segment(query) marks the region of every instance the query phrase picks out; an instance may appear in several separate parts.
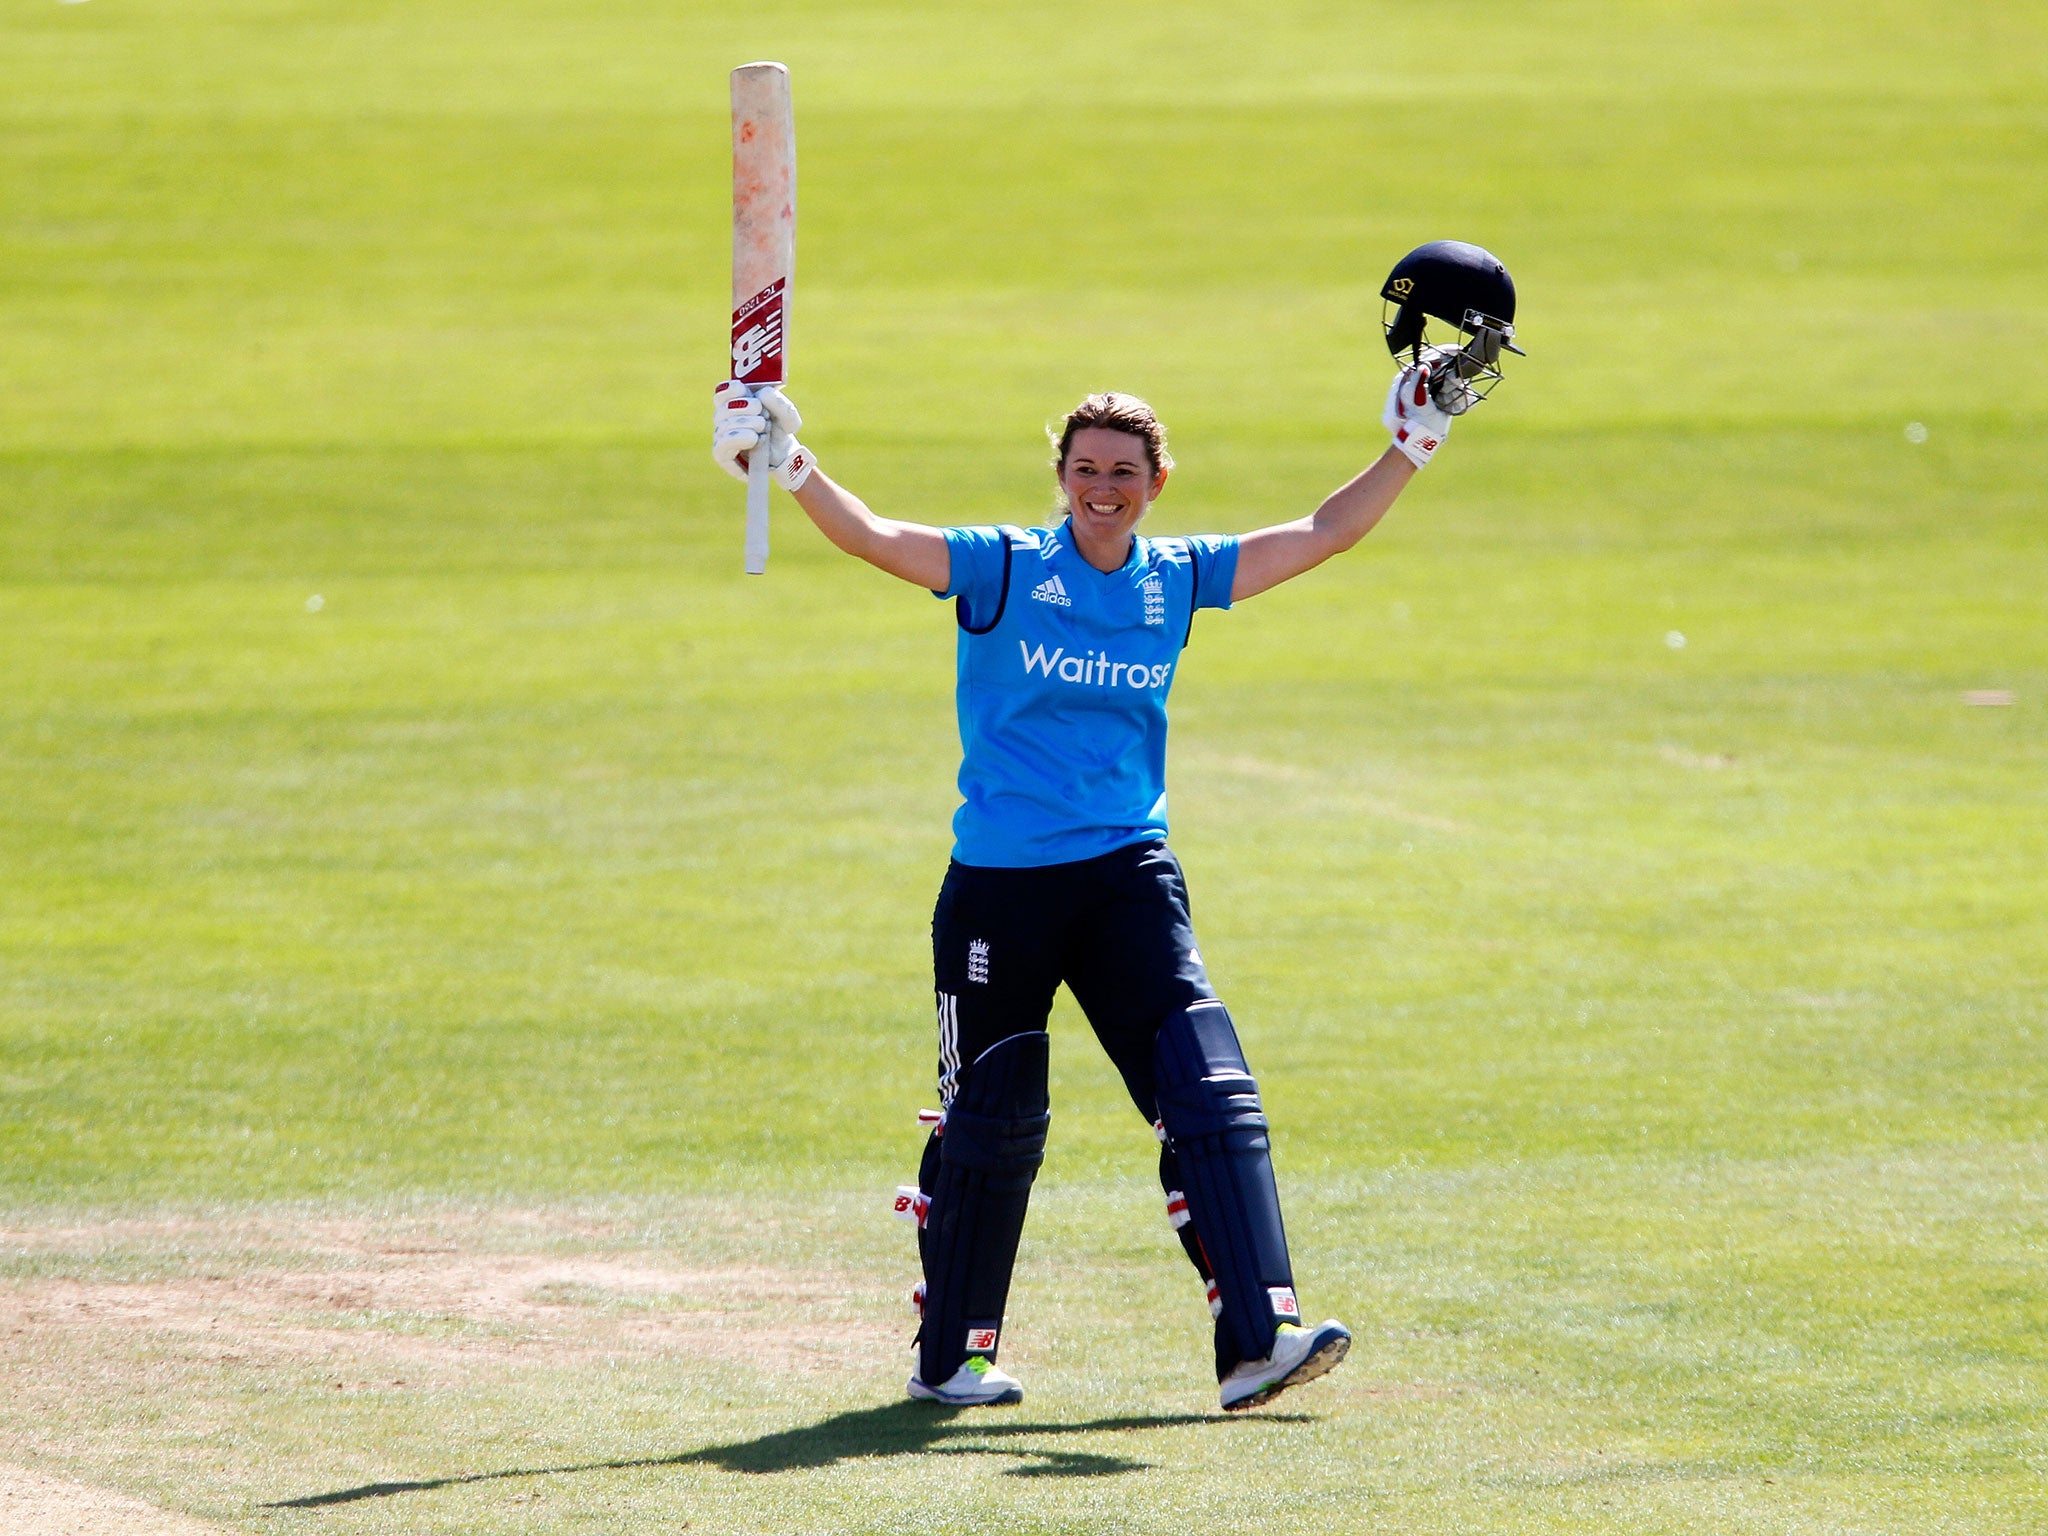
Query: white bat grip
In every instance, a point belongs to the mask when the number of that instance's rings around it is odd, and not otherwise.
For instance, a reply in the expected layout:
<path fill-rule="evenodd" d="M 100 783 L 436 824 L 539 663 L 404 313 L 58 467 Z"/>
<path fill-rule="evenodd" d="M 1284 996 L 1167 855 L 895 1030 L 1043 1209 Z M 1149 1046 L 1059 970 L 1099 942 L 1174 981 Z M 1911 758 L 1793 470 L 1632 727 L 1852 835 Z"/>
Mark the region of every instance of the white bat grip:
<path fill-rule="evenodd" d="M 750 455 L 747 488 L 747 509 L 745 539 L 745 568 L 747 575 L 765 574 L 768 556 L 770 480 L 768 445 L 765 438 Z"/>

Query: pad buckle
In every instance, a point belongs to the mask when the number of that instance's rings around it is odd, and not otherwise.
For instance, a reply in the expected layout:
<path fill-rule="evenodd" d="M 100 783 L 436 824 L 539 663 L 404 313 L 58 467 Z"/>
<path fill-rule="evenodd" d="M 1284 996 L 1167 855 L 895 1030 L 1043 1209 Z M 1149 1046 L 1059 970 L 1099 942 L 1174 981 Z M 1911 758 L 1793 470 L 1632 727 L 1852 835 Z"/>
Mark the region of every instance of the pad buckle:
<path fill-rule="evenodd" d="M 921 1229 L 925 1227 L 930 1203 L 930 1197 L 916 1186 L 898 1186 L 893 1202 L 892 1213 L 895 1217 L 909 1222 Z"/>

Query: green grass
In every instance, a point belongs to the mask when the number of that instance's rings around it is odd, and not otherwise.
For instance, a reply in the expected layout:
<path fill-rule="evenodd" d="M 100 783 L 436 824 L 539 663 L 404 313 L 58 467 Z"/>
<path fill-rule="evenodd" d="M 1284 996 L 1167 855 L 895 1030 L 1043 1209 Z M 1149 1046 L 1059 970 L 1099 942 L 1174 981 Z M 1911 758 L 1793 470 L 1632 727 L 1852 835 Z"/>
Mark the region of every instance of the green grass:
<path fill-rule="evenodd" d="M 2048 1340 L 2048 369 L 2048 22 L 2027 7 L 1475 4 L 1426 15 L 1358 5 L 1087 7 L 787 6 L 742 27 L 728 7 L 37 2 L 0 19 L 0 1187 L 16 1280 L 264 1270 L 268 1257 L 128 1235 L 115 1218 L 227 1212 L 284 1229 L 326 1213 L 507 1211 L 632 1213 L 622 1252 L 835 1275 L 857 1334 L 829 1369 L 763 1372 L 725 1355 L 621 1353 L 606 1371 L 555 1356 L 453 1373 L 420 1393 L 336 1394 L 318 1362 L 217 1358 L 175 1341 L 18 1343 L 67 1385 L 0 1406 L 0 1449 L 255 1531 L 949 1530 L 989 1517 L 1014 1530 L 2013 1531 L 2047 1518 Z M 769 579 L 738 576 L 738 498 L 701 443 L 725 300 L 724 70 L 767 54 L 793 66 L 803 160 L 795 387 L 821 460 L 883 510 L 934 521 L 1031 520 L 1047 503 L 1042 424 L 1089 387 L 1147 392 L 1177 434 L 1161 529 L 1242 529 L 1297 513 L 1378 449 L 1378 278 L 1422 238 L 1477 238 L 1514 266 L 1529 357 L 1359 553 L 1198 629 L 1175 699 L 1174 817 L 1208 957 L 1268 1090 L 1307 1302 L 1360 1326 L 1353 1363 L 1261 1425 L 1201 1420 L 1201 1312 L 1146 1188 L 1147 1137 L 1069 1008 L 1055 1022 L 1056 1126 L 1012 1315 L 1034 1396 L 1020 1418 L 932 1422 L 893 1407 L 907 1234 L 870 1219 L 911 1164 L 931 1067 L 926 928 L 953 799 L 949 611 L 832 553 L 781 499 Z M 385 1480 L 438 1486 L 299 1509 L 265 1503 Z M 441 1482 L 544 1465 L 583 1473 Z"/>

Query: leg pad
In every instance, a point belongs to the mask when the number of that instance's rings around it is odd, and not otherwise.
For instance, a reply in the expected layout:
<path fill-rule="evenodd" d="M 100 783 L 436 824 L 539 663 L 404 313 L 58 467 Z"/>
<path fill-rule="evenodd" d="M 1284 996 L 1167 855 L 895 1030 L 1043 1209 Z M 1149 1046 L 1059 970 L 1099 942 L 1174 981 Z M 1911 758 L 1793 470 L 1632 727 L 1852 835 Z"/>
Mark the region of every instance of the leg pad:
<path fill-rule="evenodd" d="M 1300 1321 L 1272 1164 L 1267 1119 L 1226 1008 L 1218 1000 L 1205 1000 L 1167 1017 L 1154 1046 L 1158 1110 L 1183 1184 L 1192 1226 L 1215 1279 L 1222 1310 L 1220 1324 L 1241 1359 L 1263 1359 L 1271 1353 L 1278 1323 Z"/>
<path fill-rule="evenodd" d="M 1047 1086 L 1050 1037 L 1037 1030 L 1008 1037 L 985 1050 L 964 1072 L 945 1118 L 928 1148 L 921 1180 L 931 1200 L 919 1238 L 926 1283 L 919 1377 L 933 1386 L 948 1381 L 971 1353 L 994 1359 L 1031 1186 L 1042 1161 L 1049 1120 Z"/>

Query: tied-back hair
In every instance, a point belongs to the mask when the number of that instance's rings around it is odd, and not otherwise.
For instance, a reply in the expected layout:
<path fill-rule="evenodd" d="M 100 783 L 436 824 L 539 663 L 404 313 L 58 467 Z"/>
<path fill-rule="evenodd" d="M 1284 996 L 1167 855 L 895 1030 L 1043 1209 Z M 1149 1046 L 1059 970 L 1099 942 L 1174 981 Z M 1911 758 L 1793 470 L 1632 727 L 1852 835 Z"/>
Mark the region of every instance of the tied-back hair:
<path fill-rule="evenodd" d="M 1136 436 L 1143 442 L 1151 474 L 1174 467 L 1167 445 L 1166 432 L 1149 403 L 1134 395 L 1115 392 L 1092 393 L 1064 417 L 1059 433 L 1048 430 L 1048 437 L 1057 450 L 1053 465 L 1057 474 L 1063 472 L 1075 434 L 1080 430 L 1099 427 Z"/>

